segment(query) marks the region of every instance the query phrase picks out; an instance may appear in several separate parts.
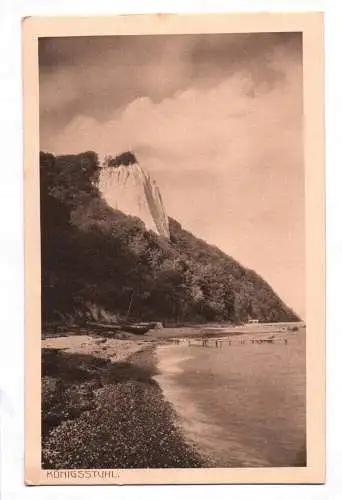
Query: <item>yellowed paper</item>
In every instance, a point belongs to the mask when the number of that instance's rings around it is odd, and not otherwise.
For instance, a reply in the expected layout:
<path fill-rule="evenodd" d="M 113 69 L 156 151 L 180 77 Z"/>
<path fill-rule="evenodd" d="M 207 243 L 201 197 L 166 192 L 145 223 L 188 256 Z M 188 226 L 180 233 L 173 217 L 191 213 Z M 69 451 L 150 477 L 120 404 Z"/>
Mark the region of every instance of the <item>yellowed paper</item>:
<path fill-rule="evenodd" d="M 325 479 L 325 435 L 324 226 L 324 192 L 323 15 L 318 13 L 284 14 L 247 14 L 110 16 L 101 18 L 25 18 L 23 23 L 25 227 L 26 379 L 25 480 L 27 485 L 58 484 L 139 484 L 322 483 Z M 167 293 L 169 281 L 162 281 L 158 293 L 150 282 L 134 286 L 123 281 L 121 298 L 113 292 L 113 302 L 84 299 L 81 317 L 69 312 L 47 322 L 40 302 L 54 295 L 40 284 L 60 287 L 61 274 L 56 273 L 54 284 L 42 271 L 41 222 L 51 213 L 53 228 L 53 212 L 39 213 L 44 179 L 40 164 L 40 151 L 58 156 L 94 151 L 100 155 L 101 169 L 95 184 L 107 206 L 142 221 L 147 231 L 171 252 L 178 230 L 167 217 L 176 218 L 184 228 L 260 274 L 301 321 L 289 323 L 278 315 L 274 322 L 262 314 L 256 287 L 245 312 L 237 308 L 235 291 L 234 314 L 216 305 L 204 322 L 203 306 L 198 317 L 185 311 L 189 298 L 177 303 L 175 287 Z M 179 458 L 180 467 L 171 466 L 162 439 L 156 461 L 136 468 L 135 444 L 129 434 L 139 430 L 139 405 L 137 421 L 130 430 L 120 431 L 128 440 L 117 447 L 129 446 L 127 464 L 122 467 L 85 467 L 82 457 L 84 442 L 75 440 L 81 426 L 89 423 L 98 404 L 108 405 L 109 385 L 135 381 L 131 371 L 136 354 L 147 348 L 160 362 L 148 381 L 161 386 L 166 403 L 176 412 L 177 432 L 183 433 L 189 400 L 173 399 L 166 388 L 162 365 L 169 351 L 198 356 L 228 356 L 233 370 L 235 353 L 241 353 L 241 368 L 256 359 L 273 359 L 266 349 L 289 349 L 294 335 L 305 327 L 305 388 L 298 397 L 306 398 L 306 465 L 295 465 L 285 457 L 291 440 L 290 421 L 297 430 L 297 412 L 286 414 L 277 434 L 272 426 L 282 394 L 278 385 L 268 413 L 260 405 L 260 429 L 271 428 L 269 436 L 247 422 L 245 434 L 253 437 L 243 446 L 233 439 L 233 427 L 221 428 L 217 442 L 227 439 L 227 447 L 216 453 L 213 442 L 214 431 L 206 420 L 196 438 L 208 432 L 208 440 L 199 444 L 199 456 L 204 447 L 212 458 L 193 468 Z M 65 364 L 60 370 L 76 369 L 92 357 L 112 364 L 95 365 L 96 378 L 102 369 L 115 374 L 112 381 L 90 389 L 93 405 L 70 414 L 56 424 L 58 408 L 57 386 L 53 385 L 54 408 L 49 419 L 46 441 L 42 440 L 42 405 L 57 377 L 52 359 L 47 357 L 52 373 L 42 372 L 42 353 L 47 356 L 59 355 Z M 205 303 L 204 276 L 210 281 L 214 269 L 203 275 L 204 261 L 195 273 L 195 258 L 187 255 L 191 278 L 191 304 Z M 69 199 L 69 223 L 87 234 L 93 205 L 74 206 Z M 69 435 L 70 443 L 79 443 L 81 458 L 70 459 L 71 467 L 62 467 L 68 461 L 59 448 L 64 427 L 77 429 Z M 161 268 L 182 280 L 186 272 L 172 252 L 168 261 L 151 268 L 161 280 Z M 57 204 L 71 188 L 67 180 L 51 184 L 45 194 Z M 75 397 L 81 397 L 67 384 L 61 388 L 60 404 Z M 103 457 L 109 442 L 115 441 L 115 426 L 112 435 L 107 429 L 103 436 Z M 232 392 L 231 383 L 217 380 L 207 399 L 221 386 Z M 118 177 L 130 170 L 136 172 L 125 180 L 125 192 Z M 57 261 L 66 257 L 54 250 L 48 255 Z M 282 166 L 278 178 L 270 159 Z M 302 63 L 292 65 L 288 51 Z M 273 375 L 266 362 L 264 379 Z M 162 313 L 173 299 L 177 305 Z M 161 44 L 160 60 L 153 52 Z M 140 370 L 138 381 L 145 380 L 146 373 Z M 221 287 L 210 285 L 211 296 Z M 199 412 L 192 414 L 194 430 Z M 253 374 L 263 380 L 259 367 Z M 104 281 L 95 285 L 94 297 Z M 133 157 L 121 154 L 126 151 L 134 151 Z M 169 173 L 178 167 L 178 178 Z M 121 365 L 129 375 L 116 371 Z M 158 294 L 164 302 L 158 310 Z M 153 311 L 148 314 L 144 299 Z M 144 256 L 139 246 L 133 250 Z M 84 379 L 78 387 L 85 391 Z M 158 426 L 150 433 L 158 435 Z M 131 66 L 132 56 L 138 66 Z M 236 188 L 228 190 L 230 181 Z"/>

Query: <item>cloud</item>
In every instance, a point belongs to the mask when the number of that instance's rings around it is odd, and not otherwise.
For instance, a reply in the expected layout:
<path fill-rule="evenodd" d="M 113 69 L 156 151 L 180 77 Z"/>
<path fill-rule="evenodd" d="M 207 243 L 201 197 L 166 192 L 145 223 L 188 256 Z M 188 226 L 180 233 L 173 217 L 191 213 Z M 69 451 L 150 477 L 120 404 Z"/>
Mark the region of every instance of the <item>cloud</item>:
<path fill-rule="evenodd" d="M 141 64 L 141 81 L 136 82 L 136 66 L 128 66 L 123 72 L 121 63 L 104 77 L 106 83 L 101 83 L 101 74 L 93 76 L 90 85 L 88 80 L 83 88 L 91 90 L 90 100 L 95 101 L 111 80 L 113 94 L 126 88 L 118 101 L 121 106 L 116 106 L 104 116 L 95 113 L 89 114 L 83 105 L 64 128 L 55 128 L 47 120 L 41 148 L 61 154 L 92 150 L 102 155 L 109 154 L 116 155 L 128 149 L 133 150 L 142 164 L 149 170 L 160 186 L 168 213 L 197 235 L 218 246 L 245 265 L 258 271 L 295 310 L 304 315 L 304 166 L 302 136 L 302 90 L 301 59 L 297 52 L 298 46 L 291 39 L 282 44 L 280 38 L 277 43 L 262 51 L 259 45 L 265 45 L 265 39 L 240 61 L 234 61 L 234 71 L 224 72 L 213 69 L 210 60 L 214 52 L 218 63 L 228 54 L 223 49 L 217 56 L 218 42 L 185 45 L 184 39 L 174 46 L 171 42 L 164 45 L 166 61 L 157 64 L 158 50 L 153 50 L 146 67 Z M 201 67 L 199 73 L 208 70 L 208 79 L 188 79 L 189 67 L 185 60 L 191 56 Z M 75 80 L 70 72 L 70 93 L 63 96 L 72 108 Z M 43 93 L 52 95 L 55 84 L 45 84 Z M 236 38 L 235 51 L 242 54 L 243 45 Z M 66 72 L 65 65 L 57 65 L 53 71 Z M 57 94 L 55 106 L 59 110 L 62 105 Z M 138 54 L 142 54 L 150 46 L 146 43 Z M 160 86 L 162 90 L 158 97 L 155 90 Z M 179 53 L 188 55 L 179 61 Z M 235 52 L 231 47 L 231 59 Z"/>
<path fill-rule="evenodd" d="M 113 117 L 104 122 L 85 116 L 77 115 L 63 131 L 51 138 L 52 151 L 63 153 L 95 149 L 100 155 L 118 153 L 127 149 L 140 150 L 142 162 L 161 158 L 164 162 L 175 161 L 183 163 L 187 170 L 196 171 L 203 170 L 208 172 L 208 165 L 214 161 L 216 173 L 232 168 L 240 173 L 245 172 L 250 176 L 255 171 L 258 177 L 263 170 L 267 172 L 265 181 L 273 175 L 275 167 L 283 171 L 282 165 L 284 161 L 288 161 L 288 168 L 293 169 L 296 159 L 301 153 L 301 111 L 302 101 L 300 80 L 295 68 L 289 68 L 286 82 L 269 91 L 265 91 L 262 86 L 257 86 L 243 73 L 239 73 L 209 89 L 188 88 L 155 104 L 149 96 L 135 99 L 125 107 L 118 116 L 116 112 Z M 281 161 L 275 161 L 277 155 L 281 155 Z M 172 171 L 177 169 L 176 164 Z"/>
<path fill-rule="evenodd" d="M 271 86 L 282 79 L 284 74 L 283 69 L 274 65 L 274 55 L 299 58 L 300 33 L 258 33 L 256 34 L 216 34 L 144 36 L 79 37 L 40 38 L 39 45 L 40 109 L 43 135 L 48 136 L 56 128 L 63 128 L 78 114 L 107 120 L 113 113 L 139 97 L 149 96 L 154 102 L 159 102 L 185 88 L 208 88 L 216 85 L 218 81 L 225 80 L 242 69 L 250 74 L 251 78 L 256 82 Z"/>

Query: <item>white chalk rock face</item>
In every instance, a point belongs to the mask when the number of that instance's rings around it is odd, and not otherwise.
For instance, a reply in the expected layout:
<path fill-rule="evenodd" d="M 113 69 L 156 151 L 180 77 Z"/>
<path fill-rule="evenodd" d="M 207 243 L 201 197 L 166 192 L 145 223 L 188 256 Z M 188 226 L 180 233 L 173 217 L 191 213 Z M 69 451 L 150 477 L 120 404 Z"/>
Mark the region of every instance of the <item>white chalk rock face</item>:
<path fill-rule="evenodd" d="M 123 153 L 123 154 L 106 162 L 101 169 L 98 188 L 106 202 L 114 209 L 119 210 L 128 215 L 137 217 L 144 222 L 146 229 L 151 230 L 161 236 L 170 238 L 168 219 L 159 189 L 155 182 L 147 172 L 137 161 L 135 157 L 132 153 Z"/>

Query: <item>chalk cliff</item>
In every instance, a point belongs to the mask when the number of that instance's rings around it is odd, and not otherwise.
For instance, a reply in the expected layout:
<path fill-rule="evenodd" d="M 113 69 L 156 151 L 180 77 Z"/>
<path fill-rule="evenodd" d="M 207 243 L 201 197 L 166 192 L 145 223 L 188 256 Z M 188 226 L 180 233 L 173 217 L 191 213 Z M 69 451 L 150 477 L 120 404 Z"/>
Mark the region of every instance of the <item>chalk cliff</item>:
<path fill-rule="evenodd" d="M 158 235 L 168 238 L 170 237 L 168 218 L 158 186 L 144 167 L 139 164 L 134 154 L 129 152 L 126 152 L 114 158 L 108 157 L 104 162 L 100 171 L 98 187 L 103 197 L 109 206 L 114 209 L 119 210 L 127 215 L 136 216 L 144 222 L 146 229 L 154 231 Z"/>

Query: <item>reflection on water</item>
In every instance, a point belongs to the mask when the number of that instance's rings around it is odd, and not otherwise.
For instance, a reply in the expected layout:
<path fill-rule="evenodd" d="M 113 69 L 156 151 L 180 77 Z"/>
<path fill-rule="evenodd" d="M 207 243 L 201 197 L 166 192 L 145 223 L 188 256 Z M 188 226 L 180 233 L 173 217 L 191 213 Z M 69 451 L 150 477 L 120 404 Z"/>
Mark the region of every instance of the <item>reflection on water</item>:
<path fill-rule="evenodd" d="M 159 347 L 158 352 L 160 373 L 156 378 L 178 413 L 187 438 L 195 442 L 204 455 L 209 457 L 212 465 L 218 467 L 299 466 L 305 466 L 305 425 L 306 421 L 305 400 L 305 328 L 295 332 L 262 334 L 248 333 L 234 337 L 221 337 L 198 339 L 177 339 L 173 345 Z"/>

